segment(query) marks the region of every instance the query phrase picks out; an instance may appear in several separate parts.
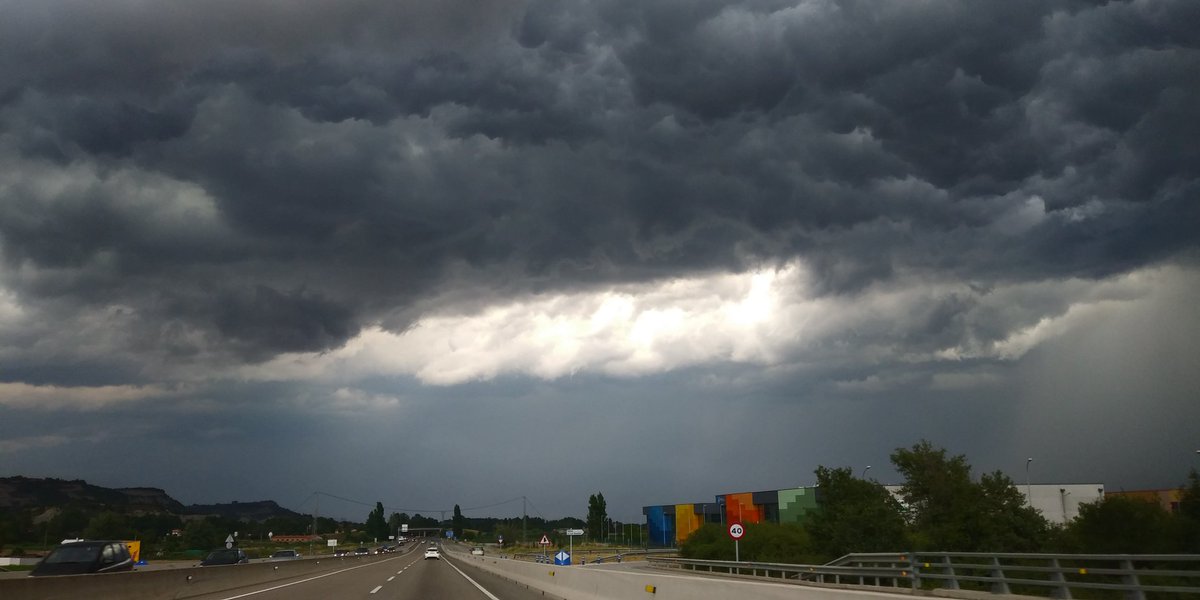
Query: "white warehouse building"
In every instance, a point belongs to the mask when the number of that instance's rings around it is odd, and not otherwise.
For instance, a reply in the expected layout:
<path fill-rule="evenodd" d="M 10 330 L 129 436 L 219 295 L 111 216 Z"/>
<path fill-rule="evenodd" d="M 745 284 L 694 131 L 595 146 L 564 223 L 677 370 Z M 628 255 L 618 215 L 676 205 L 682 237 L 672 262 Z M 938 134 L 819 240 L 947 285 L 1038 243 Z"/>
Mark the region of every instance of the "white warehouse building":
<path fill-rule="evenodd" d="M 1104 498 L 1104 485 L 1097 483 L 1087 484 L 1047 484 L 1017 485 L 1031 506 L 1039 510 L 1048 521 L 1055 524 L 1065 524 L 1079 516 L 1079 505 L 1087 503 L 1094 503 Z"/>
<path fill-rule="evenodd" d="M 1032 507 L 1038 510 L 1049 523 L 1061 525 L 1068 523 L 1079 515 L 1079 505 L 1087 503 L 1094 503 L 1104 498 L 1104 485 L 1099 483 L 1079 484 L 1015 484 L 1014 486 Z M 883 486 L 903 503 L 899 493 L 902 486 L 894 485 Z"/>

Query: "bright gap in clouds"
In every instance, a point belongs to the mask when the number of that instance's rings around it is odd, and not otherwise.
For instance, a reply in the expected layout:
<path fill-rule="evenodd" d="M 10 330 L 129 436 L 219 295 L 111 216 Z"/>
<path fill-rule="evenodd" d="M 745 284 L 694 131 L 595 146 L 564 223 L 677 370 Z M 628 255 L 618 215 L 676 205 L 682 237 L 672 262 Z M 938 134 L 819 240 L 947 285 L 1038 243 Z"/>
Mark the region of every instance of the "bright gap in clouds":
<path fill-rule="evenodd" d="M 451 385 L 513 372 L 550 380 L 584 371 L 627 377 L 666 371 L 714 360 L 771 364 L 783 342 L 776 320 L 783 296 L 806 286 L 804 272 L 794 265 L 776 269 L 661 282 L 595 292 L 582 292 L 530 297 L 491 307 L 474 314 L 430 315 L 403 332 L 389 332 L 377 327 L 368 329 L 336 351 L 327 354 L 291 354 L 254 369 L 251 377 L 262 379 L 350 378 L 378 374 L 406 374 L 432 385 Z M 819 311 L 818 302 L 812 302 L 807 311 Z M 799 306 L 794 303 L 789 308 L 795 318 Z"/>
<path fill-rule="evenodd" d="M 964 282 L 932 282 L 913 276 L 848 297 L 820 297 L 813 294 L 809 271 L 799 262 L 773 269 L 664 281 L 604 290 L 519 298 L 472 314 L 431 314 L 401 333 L 371 327 L 336 351 L 318 354 L 289 354 L 242 372 L 251 379 L 351 381 L 377 375 L 413 376 L 427 385 L 451 385 L 515 374 L 550 379 L 586 372 L 630 378 L 706 364 L 734 363 L 770 366 L 790 362 L 856 365 L 957 363 L 965 359 L 1015 361 L 1045 341 L 1066 334 L 1098 310 L 1140 302 L 1182 274 L 1175 268 L 1149 269 L 1105 280 L 1075 280 L 1017 283 L 980 290 Z M 929 324 L 942 305 L 962 307 L 955 315 L 953 326 L 931 329 Z"/>

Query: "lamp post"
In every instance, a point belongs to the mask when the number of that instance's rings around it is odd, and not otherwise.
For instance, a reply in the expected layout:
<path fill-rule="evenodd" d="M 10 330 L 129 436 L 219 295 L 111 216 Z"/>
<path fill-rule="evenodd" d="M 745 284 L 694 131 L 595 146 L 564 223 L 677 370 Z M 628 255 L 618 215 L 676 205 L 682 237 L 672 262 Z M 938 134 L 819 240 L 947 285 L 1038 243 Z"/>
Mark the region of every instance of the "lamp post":
<path fill-rule="evenodd" d="M 871 465 L 867 465 L 863 470 L 861 478 L 865 480 L 867 472 L 872 468 Z"/>
<path fill-rule="evenodd" d="M 1031 506 L 1032 505 L 1031 490 L 1030 477 L 1029 472 L 1030 464 L 1034 459 L 1031 457 L 1027 459 L 1025 467 L 1026 472 L 1027 488 L 1027 504 Z"/>

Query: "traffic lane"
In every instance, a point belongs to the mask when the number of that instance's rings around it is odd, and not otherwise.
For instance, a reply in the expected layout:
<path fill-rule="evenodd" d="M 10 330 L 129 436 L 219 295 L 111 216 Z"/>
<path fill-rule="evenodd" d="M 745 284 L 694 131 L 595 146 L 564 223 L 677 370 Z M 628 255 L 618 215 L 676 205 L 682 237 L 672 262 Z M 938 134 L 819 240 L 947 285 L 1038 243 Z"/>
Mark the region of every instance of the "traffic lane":
<path fill-rule="evenodd" d="M 406 556 L 398 556 L 321 575 L 254 586 L 217 594 L 198 596 L 199 600 L 325 600 L 329 598 L 372 600 L 458 600 L 545 600 L 542 594 L 474 569 L 474 573 L 456 570 L 451 562 L 461 565 L 461 561 L 424 559 L 422 551 Z M 486 585 L 476 577 L 476 572 L 489 579 Z"/>
<path fill-rule="evenodd" d="M 557 598 L 557 596 L 548 596 L 540 590 L 510 580 L 485 570 L 474 564 L 474 560 L 466 559 L 455 560 L 451 559 L 452 564 L 459 567 L 465 574 L 490 592 L 499 600 L 545 600 L 549 598 Z"/>
<path fill-rule="evenodd" d="M 420 557 L 411 554 L 390 556 L 383 559 L 363 558 L 361 563 L 347 562 L 348 566 L 328 572 L 248 586 L 232 590 L 196 596 L 197 600 L 281 600 L 287 598 L 301 599 L 356 598 L 380 598 L 377 592 L 374 596 L 370 593 L 373 589 L 386 583 L 389 577 L 396 577 L 396 573 L 402 573 L 414 562 L 421 561 Z"/>
<path fill-rule="evenodd" d="M 430 598 L 434 600 L 474 599 L 489 600 L 547 600 L 544 593 L 496 576 L 470 565 L 469 561 L 458 559 L 443 550 L 441 560 L 423 560 L 411 570 L 412 577 L 396 590 L 396 594 L 384 597 L 404 600 L 422 598 Z"/>

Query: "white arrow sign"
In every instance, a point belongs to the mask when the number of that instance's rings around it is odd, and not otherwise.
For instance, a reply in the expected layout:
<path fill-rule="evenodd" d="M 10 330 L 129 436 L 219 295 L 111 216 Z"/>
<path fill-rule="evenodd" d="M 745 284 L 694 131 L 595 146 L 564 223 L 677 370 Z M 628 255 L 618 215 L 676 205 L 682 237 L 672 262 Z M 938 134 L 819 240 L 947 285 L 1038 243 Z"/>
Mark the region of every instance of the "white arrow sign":
<path fill-rule="evenodd" d="M 584 530 L 580 529 L 568 529 L 564 532 L 569 536 L 580 536 L 584 535 Z"/>

